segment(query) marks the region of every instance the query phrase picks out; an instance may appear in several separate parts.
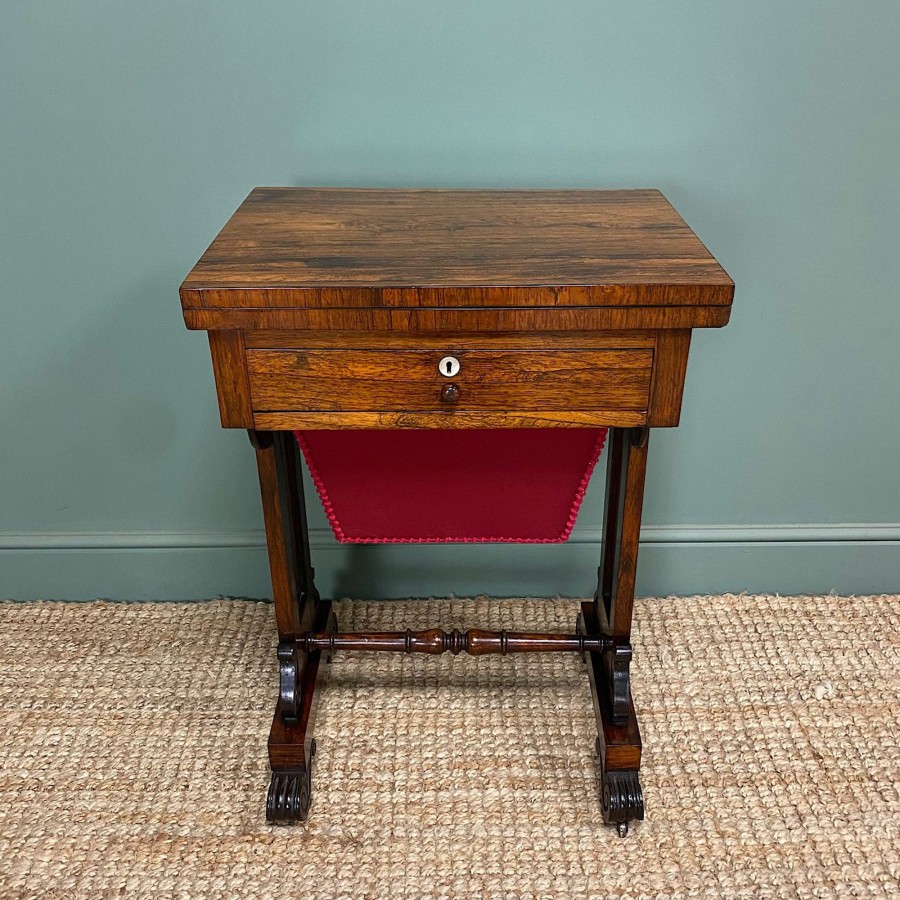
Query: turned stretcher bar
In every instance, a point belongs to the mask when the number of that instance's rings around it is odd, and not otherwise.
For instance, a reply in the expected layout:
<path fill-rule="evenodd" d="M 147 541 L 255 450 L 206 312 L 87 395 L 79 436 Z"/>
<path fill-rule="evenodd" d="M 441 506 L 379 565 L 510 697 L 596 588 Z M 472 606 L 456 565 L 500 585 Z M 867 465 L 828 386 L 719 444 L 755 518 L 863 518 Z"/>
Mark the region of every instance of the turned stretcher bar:
<path fill-rule="evenodd" d="M 343 650 L 419 653 L 437 655 L 449 652 L 454 655 L 465 653 L 474 656 L 493 654 L 559 652 L 604 652 L 613 648 L 614 643 L 611 638 L 600 635 L 512 632 L 472 629 L 462 632 L 456 629 L 448 631 L 435 628 L 421 631 L 365 632 L 304 632 L 296 641 L 297 649 L 308 652 L 316 650 L 331 652 Z"/>

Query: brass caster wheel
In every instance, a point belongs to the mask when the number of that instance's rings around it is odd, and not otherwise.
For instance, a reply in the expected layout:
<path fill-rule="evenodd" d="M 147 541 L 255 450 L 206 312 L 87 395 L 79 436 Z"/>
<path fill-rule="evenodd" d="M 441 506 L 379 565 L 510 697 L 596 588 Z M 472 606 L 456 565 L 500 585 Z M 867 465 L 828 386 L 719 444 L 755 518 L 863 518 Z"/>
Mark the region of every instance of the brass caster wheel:
<path fill-rule="evenodd" d="M 629 831 L 629 826 L 627 822 L 621 822 L 616 825 L 617 833 L 620 838 L 625 838 Z"/>

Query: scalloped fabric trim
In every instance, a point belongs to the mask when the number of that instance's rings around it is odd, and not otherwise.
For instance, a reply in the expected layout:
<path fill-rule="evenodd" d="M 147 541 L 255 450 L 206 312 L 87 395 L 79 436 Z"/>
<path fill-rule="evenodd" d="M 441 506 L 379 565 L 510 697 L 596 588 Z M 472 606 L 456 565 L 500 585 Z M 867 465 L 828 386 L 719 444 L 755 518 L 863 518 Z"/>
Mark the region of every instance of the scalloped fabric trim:
<path fill-rule="evenodd" d="M 340 522 L 311 448 L 303 431 L 295 431 L 294 435 L 305 458 L 314 485 L 330 525 L 338 541 L 342 543 L 366 544 L 461 543 L 515 543 L 546 544 L 566 542 L 572 532 L 591 476 L 604 447 L 608 431 L 606 428 L 597 428 L 597 437 L 571 503 L 565 526 L 558 537 L 541 537 L 529 538 L 521 537 L 475 536 L 419 537 L 350 536 L 346 534 Z"/>

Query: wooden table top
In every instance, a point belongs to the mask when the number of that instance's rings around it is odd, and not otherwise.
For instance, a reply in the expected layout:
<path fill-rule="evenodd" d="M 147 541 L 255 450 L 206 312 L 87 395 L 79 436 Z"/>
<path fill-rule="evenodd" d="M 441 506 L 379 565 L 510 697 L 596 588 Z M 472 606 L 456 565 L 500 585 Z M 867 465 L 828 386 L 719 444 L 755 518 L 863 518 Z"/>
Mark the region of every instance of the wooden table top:
<path fill-rule="evenodd" d="M 734 282 L 658 190 L 422 190 L 258 188 L 250 193 L 184 281 L 180 292 L 184 309 L 220 308 L 501 307 L 730 306 Z"/>

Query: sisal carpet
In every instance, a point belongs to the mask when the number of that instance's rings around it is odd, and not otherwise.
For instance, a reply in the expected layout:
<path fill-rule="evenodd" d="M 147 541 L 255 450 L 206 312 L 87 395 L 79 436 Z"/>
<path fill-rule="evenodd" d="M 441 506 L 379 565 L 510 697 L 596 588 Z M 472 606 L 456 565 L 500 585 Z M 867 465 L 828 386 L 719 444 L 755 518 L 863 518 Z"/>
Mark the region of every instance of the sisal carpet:
<path fill-rule="evenodd" d="M 720 597 L 639 601 L 636 607 L 635 697 L 646 746 L 642 774 L 648 819 L 623 840 L 602 826 L 592 749 L 595 731 L 586 673 L 576 655 L 471 658 L 337 655 L 320 710 L 313 813 L 304 827 L 276 828 L 264 824 L 263 799 L 268 779 L 265 747 L 276 688 L 273 611 L 269 604 L 226 600 L 197 604 L 0 604 L 0 898 L 210 897 L 387 898 L 900 897 L 900 597 Z M 383 629 L 429 626 L 569 630 L 577 613 L 574 602 L 478 600 L 340 605 L 342 627 Z"/>

